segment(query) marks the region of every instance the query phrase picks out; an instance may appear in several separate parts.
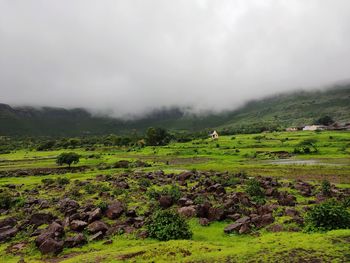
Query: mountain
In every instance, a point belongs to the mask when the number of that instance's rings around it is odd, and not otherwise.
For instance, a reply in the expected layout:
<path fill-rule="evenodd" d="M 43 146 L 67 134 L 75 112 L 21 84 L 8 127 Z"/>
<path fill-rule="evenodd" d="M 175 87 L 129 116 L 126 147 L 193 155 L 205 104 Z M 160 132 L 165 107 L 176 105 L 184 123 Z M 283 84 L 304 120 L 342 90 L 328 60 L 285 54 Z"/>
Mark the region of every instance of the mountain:
<path fill-rule="evenodd" d="M 37 108 L 31 107 L 12 107 L 6 104 L 0 104 L 0 135 L 27 135 L 50 136 L 72 136 L 92 134 L 106 134 L 111 133 L 126 134 L 133 130 L 142 132 L 151 126 L 156 127 L 163 127 L 173 130 L 199 131 L 205 129 L 217 129 L 230 132 L 248 132 L 252 129 L 266 129 L 270 127 L 276 127 L 299 126 L 312 123 L 316 119 L 327 114 L 339 122 L 350 122 L 350 84 L 330 88 L 326 90 L 310 91 L 300 91 L 273 96 L 249 102 L 239 109 L 218 113 L 213 113 L 201 116 L 186 114 L 184 110 L 178 108 L 162 109 L 155 110 L 143 118 L 132 120 L 124 120 L 107 117 L 96 117 L 84 109 L 68 109 L 48 107 Z"/>

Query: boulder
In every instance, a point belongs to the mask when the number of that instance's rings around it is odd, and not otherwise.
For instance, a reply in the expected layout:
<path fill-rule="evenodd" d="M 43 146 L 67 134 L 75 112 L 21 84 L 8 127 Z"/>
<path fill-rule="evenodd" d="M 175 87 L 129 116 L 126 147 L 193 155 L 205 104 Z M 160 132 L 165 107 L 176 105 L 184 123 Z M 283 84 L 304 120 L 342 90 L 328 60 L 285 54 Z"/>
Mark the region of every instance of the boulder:
<path fill-rule="evenodd" d="M 184 181 L 187 180 L 194 175 L 192 172 L 188 171 L 186 172 L 184 172 L 180 174 L 179 175 L 178 177 L 180 181 Z"/>
<path fill-rule="evenodd" d="M 100 221 L 96 221 L 94 222 L 90 224 L 89 224 L 87 228 L 89 232 L 94 234 L 98 232 L 100 232 L 105 233 L 108 229 L 108 227 L 104 222 Z"/>
<path fill-rule="evenodd" d="M 93 241 L 102 239 L 104 235 L 102 231 L 100 231 L 98 232 L 93 235 L 89 237 L 89 241 Z"/>
<path fill-rule="evenodd" d="M 77 235 L 70 237 L 67 238 L 64 242 L 64 246 L 70 248 L 80 246 L 86 243 L 86 239 L 82 233 L 78 233 Z"/>
<path fill-rule="evenodd" d="M 97 208 L 93 210 L 92 211 L 87 213 L 88 217 L 88 222 L 92 222 L 96 220 L 101 219 L 102 215 L 102 210 L 99 208 Z"/>
<path fill-rule="evenodd" d="M 225 217 L 225 212 L 223 208 L 219 207 L 210 207 L 208 211 L 208 218 L 210 221 L 223 220 Z"/>
<path fill-rule="evenodd" d="M 54 220 L 54 216 L 50 213 L 36 213 L 32 214 L 29 220 L 28 224 L 33 225 L 35 225 L 37 227 L 44 224 L 49 224 Z"/>
<path fill-rule="evenodd" d="M 77 209 L 81 206 L 74 200 L 67 198 L 64 199 L 59 201 L 59 207 L 62 213 L 64 213 L 66 215 L 71 215 L 77 212 Z"/>
<path fill-rule="evenodd" d="M 72 222 L 71 220 L 70 226 L 71 230 L 76 231 L 82 231 L 88 224 L 87 222 L 80 220 L 73 220 Z"/>
<path fill-rule="evenodd" d="M 295 206 L 296 202 L 296 197 L 292 195 L 287 193 L 288 192 L 281 192 L 278 198 L 278 203 L 283 206 Z"/>
<path fill-rule="evenodd" d="M 16 227 L 12 227 L 8 228 L 5 227 L 0 230 L 0 242 L 6 241 L 13 237 L 17 234 L 18 230 Z"/>
<path fill-rule="evenodd" d="M 124 207 L 122 203 L 120 201 L 116 201 L 109 205 L 105 213 L 108 218 L 111 219 L 115 219 L 120 217 L 124 211 Z"/>
<path fill-rule="evenodd" d="M 163 208 L 165 209 L 170 207 L 171 205 L 172 207 L 173 201 L 171 197 L 172 196 L 166 195 L 162 195 L 161 197 L 160 195 L 159 201 L 159 205 Z"/>
<path fill-rule="evenodd" d="M 209 210 L 211 206 L 209 202 L 204 202 L 206 203 L 197 205 L 197 209 L 196 207 L 197 213 L 197 217 L 206 218 L 208 217 Z"/>
<path fill-rule="evenodd" d="M 192 206 L 188 206 L 186 207 L 182 207 L 178 209 L 178 213 L 183 216 L 188 218 L 195 217 L 196 215 L 196 209 Z"/>
<path fill-rule="evenodd" d="M 64 243 L 63 241 L 57 241 L 52 238 L 48 238 L 42 242 L 38 248 L 42 254 L 56 254 L 60 253 L 63 249 Z"/>

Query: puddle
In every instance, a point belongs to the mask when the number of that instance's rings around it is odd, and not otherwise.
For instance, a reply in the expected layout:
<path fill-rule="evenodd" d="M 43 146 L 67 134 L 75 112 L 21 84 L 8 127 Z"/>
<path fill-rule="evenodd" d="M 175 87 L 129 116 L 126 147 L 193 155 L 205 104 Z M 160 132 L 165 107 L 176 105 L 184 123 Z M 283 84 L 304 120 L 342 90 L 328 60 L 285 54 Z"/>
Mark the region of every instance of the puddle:
<path fill-rule="evenodd" d="M 266 161 L 270 164 L 285 165 L 326 165 L 343 166 L 350 165 L 350 159 L 338 159 L 334 160 L 328 159 L 303 159 L 305 160 L 299 159 L 277 159 L 279 160 Z"/>

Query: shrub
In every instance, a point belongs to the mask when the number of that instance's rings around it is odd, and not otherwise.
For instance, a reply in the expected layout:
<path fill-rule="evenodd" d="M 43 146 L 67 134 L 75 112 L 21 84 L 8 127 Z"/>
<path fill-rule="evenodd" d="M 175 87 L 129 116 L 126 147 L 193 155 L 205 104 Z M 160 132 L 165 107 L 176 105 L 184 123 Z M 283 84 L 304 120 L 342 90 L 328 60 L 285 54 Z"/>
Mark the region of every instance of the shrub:
<path fill-rule="evenodd" d="M 61 178 L 60 176 L 56 181 L 57 181 L 57 184 L 61 186 L 66 185 L 70 183 L 70 180 L 68 178 L 64 177 Z"/>
<path fill-rule="evenodd" d="M 145 178 L 141 178 L 139 181 L 139 183 L 138 183 L 140 187 L 147 188 L 151 186 L 151 183 L 149 179 Z"/>
<path fill-rule="evenodd" d="M 306 225 L 306 231 L 324 231 L 336 229 L 342 229 L 350 227 L 350 214 L 344 206 L 333 200 L 331 200 L 324 203 L 316 205 L 308 212 L 305 219 Z"/>
<path fill-rule="evenodd" d="M 151 217 L 146 226 L 150 237 L 162 241 L 182 239 L 191 239 L 192 233 L 185 219 L 175 212 L 168 210 L 157 210 Z"/>
<path fill-rule="evenodd" d="M 254 178 L 252 179 L 250 179 L 247 183 L 245 191 L 251 197 L 253 201 L 258 203 L 261 204 L 265 203 L 265 198 L 264 200 L 265 195 L 263 190 L 260 186 L 260 185 L 259 181 Z"/>
<path fill-rule="evenodd" d="M 105 212 L 107 210 L 108 206 L 108 205 L 105 201 L 101 201 L 101 202 L 97 204 L 97 207 L 101 209 L 102 212 Z"/>
<path fill-rule="evenodd" d="M 0 208 L 3 209 L 9 209 L 13 204 L 13 200 L 14 202 L 12 195 L 7 191 L 3 192 L 1 192 L 0 195 Z"/>
<path fill-rule="evenodd" d="M 321 186 L 321 191 L 324 196 L 329 196 L 331 193 L 331 185 L 329 181 L 327 180 L 323 180 Z"/>
<path fill-rule="evenodd" d="M 172 185 L 172 186 L 164 188 L 161 192 L 161 195 L 168 195 L 172 197 L 173 202 L 176 202 L 181 198 L 182 194 L 180 189 L 179 186 L 175 185 Z"/>

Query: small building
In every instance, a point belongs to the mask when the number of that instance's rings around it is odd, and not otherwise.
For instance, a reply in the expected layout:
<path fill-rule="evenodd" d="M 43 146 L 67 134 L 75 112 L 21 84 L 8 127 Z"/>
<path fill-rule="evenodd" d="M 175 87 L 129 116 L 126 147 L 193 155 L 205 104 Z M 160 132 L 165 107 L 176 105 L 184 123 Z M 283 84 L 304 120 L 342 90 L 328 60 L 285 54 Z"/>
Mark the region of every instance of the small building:
<path fill-rule="evenodd" d="M 211 138 L 214 140 L 219 138 L 219 136 L 216 130 L 215 130 L 211 133 L 210 134 Z"/>
<path fill-rule="evenodd" d="M 322 125 L 308 125 L 310 126 L 305 126 L 303 129 L 303 131 L 314 131 L 319 130 L 317 131 L 321 130 L 325 130 L 326 126 Z"/>
<path fill-rule="evenodd" d="M 288 132 L 291 132 L 298 131 L 298 128 L 296 127 L 290 127 L 286 128 L 287 133 Z"/>

